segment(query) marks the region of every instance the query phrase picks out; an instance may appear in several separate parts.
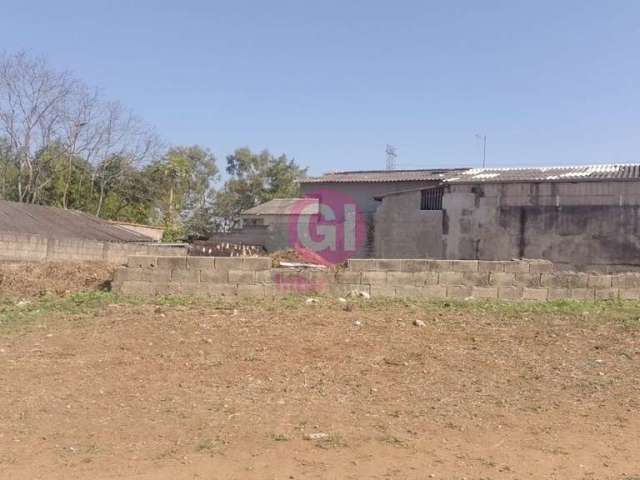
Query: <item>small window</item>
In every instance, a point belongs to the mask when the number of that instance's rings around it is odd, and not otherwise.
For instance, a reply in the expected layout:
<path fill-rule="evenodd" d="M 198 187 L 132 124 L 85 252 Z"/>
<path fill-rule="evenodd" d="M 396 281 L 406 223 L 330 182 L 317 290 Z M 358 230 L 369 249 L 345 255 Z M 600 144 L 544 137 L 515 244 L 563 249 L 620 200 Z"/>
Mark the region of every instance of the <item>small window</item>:
<path fill-rule="evenodd" d="M 442 210 L 442 201 L 444 190 L 442 187 L 438 188 L 426 189 L 421 191 L 421 201 L 420 210 Z"/>

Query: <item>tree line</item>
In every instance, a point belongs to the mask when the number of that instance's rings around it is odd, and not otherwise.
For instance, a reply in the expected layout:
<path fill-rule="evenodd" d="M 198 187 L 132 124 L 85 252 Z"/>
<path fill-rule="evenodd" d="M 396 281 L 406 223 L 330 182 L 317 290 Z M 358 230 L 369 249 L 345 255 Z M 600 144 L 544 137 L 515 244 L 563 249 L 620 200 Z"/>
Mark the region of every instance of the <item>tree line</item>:
<path fill-rule="evenodd" d="M 107 99 L 96 89 L 92 89 L 69 72 L 53 69 L 45 59 L 19 52 L 15 54 L 0 54 L 0 199 L 80 210 L 106 219 L 164 225 L 165 239 L 170 241 L 188 237 L 205 237 L 215 231 L 227 231 L 238 226 L 240 211 L 274 198 L 299 195 L 296 179 L 305 175 L 307 170 L 285 155 L 275 156 L 268 151 L 254 152 L 247 148 L 239 148 L 226 157 L 224 182 L 217 160 L 211 151 L 201 146 L 166 146 L 151 126 L 119 102 Z"/>

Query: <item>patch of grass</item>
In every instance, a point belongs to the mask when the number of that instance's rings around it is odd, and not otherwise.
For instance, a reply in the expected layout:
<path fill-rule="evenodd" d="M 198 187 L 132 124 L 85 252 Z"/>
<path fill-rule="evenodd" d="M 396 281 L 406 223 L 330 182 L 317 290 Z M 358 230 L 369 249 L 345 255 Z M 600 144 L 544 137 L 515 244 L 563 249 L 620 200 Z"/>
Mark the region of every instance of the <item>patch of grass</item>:
<path fill-rule="evenodd" d="M 265 311 L 272 313 L 284 310 L 294 310 L 305 307 L 309 309 L 309 305 L 305 304 L 306 299 L 310 297 L 316 298 L 315 295 L 292 294 L 290 295 L 285 295 L 277 297 L 278 298 L 264 300 L 259 302 L 259 306 L 265 309 Z M 322 299 L 322 303 L 330 302 L 329 298 Z M 256 306 L 255 300 L 250 303 L 250 305 Z"/>
<path fill-rule="evenodd" d="M 394 307 L 403 307 L 412 308 L 417 311 L 431 314 L 454 313 L 466 313 L 488 315 L 500 318 L 517 318 L 525 316 L 557 316 L 578 318 L 599 321 L 616 321 L 630 327 L 640 327 L 640 301 L 615 300 L 584 301 L 580 300 L 560 300 L 544 302 L 510 302 L 494 300 L 476 300 L 462 301 L 440 300 L 402 299 L 374 299 L 358 304 L 360 309 L 382 310 Z"/>
<path fill-rule="evenodd" d="M 35 321 L 54 314 L 83 315 L 98 311 L 107 305 L 118 302 L 118 298 L 112 292 L 96 291 L 77 293 L 66 296 L 45 296 L 37 298 L 24 300 L 3 300 L 0 304 L 0 331 L 28 326 Z"/>
<path fill-rule="evenodd" d="M 342 448 L 349 446 L 341 435 L 336 433 L 332 433 L 327 437 L 316 441 L 316 446 L 325 449 Z"/>
<path fill-rule="evenodd" d="M 210 439 L 204 439 L 198 443 L 196 447 L 196 451 L 200 452 L 205 451 L 212 451 L 216 445 L 214 441 Z"/>
<path fill-rule="evenodd" d="M 50 295 L 22 300 L 0 298 L 0 333 L 27 327 L 35 321 L 56 314 L 84 317 L 97 315 L 109 305 L 153 305 L 178 308 L 194 306 L 219 310 L 259 310 L 269 314 L 289 310 L 293 311 L 311 308 L 304 303 L 308 295 L 291 295 L 269 299 L 260 299 L 237 297 L 202 297 L 183 295 L 176 295 L 148 298 L 123 296 L 107 291 L 91 291 L 62 296 Z M 554 317 L 576 318 L 596 325 L 605 322 L 615 322 L 632 329 L 640 328 L 640 301 L 609 300 L 593 301 L 563 300 L 544 302 L 508 302 L 492 300 L 480 300 L 466 301 L 377 298 L 373 299 L 349 299 L 349 304 L 359 311 L 385 311 L 396 308 L 406 308 L 417 314 L 431 315 L 435 318 L 440 315 L 455 314 L 469 314 L 507 319 L 527 317 L 537 318 Z M 344 308 L 344 304 L 339 303 L 336 296 L 317 296 L 322 307 L 328 310 Z"/>
<path fill-rule="evenodd" d="M 137 306 L 151 305 L 166 307 L 182 307 L 201 306 L 214 309 L 232 310 L 243 306 L 242 302 L 221 298 L 208 298 L 188 296 L 166 296 L 149 298 L 132 296 L 125 296 L 107 291 L 88 291 L 63 296 L 53 295 L 47 295 L 25 299 L 7 298 L 0 298 L 0 333 L 8 333 L 13 330 L 22 330 L 31 326 L 39 320 L 50 318 L 54 315 L 62 315 L 74 317 L 89 317 L 97 315 L 110 305 Z M 251 303 L 255 305 L 255 301 Z"/>
<path fill-rule="evenodd" d="M 206 438 L 200 441 L 196 446 L 195 450 L 199 453 L 207 453 L 212 456 L 220 453 L 223 451 L 225 443 L 218 438 L 214 439 Z"/>
<path fill-rule="evenodd" d="M 471 300 L 440 300 L 412 298 L 390 298 L 350 299 L 348 305 L 357 311 L 386 311 L 396 308 L 408 309 L 418 314 L 425 314 L 434 316 L 454 314 L 469 314 L 508 319 L 527 317 L 535 318 L 552 317 L 573 318 L 598 323 L 613 321 L 631 328 L 640 328 L 640 301 L 622 300 L 602 300 L 594 301 L 572 300 L 560 300 L 543 302 L 529 301 Z M 252 307 L 265 308 L 269 311 L 280 311 L 284 309 L 310 308 L 305 303 L 306 295 L 293 295 L 266 302 L 266 308 L 263 302 L 253 303 Z M 321 306 L 332 308 L 337 307 L 344 310 L 344 304 L 340 304 L 335 296 L 318 296 Z"/>
<path fill-rule="evenodd" d="M 388 435 L 381 437 L 379 440 L 382 442 L 386 443 L 395 447 L 404 448 L 408 448 L 409 446 L 408 442 L 405 440 L 399 438 L 392 435 Z"/>
<path fill-rule="evenodd" d="M 150 304 L 164 306 L 190 306 L 203 303 L 202 302 L 207 300 L 201 297 L 184 295 L 168 295 L 164 296 L 160 296 L 151 298 L 144 299 L 145 303 Z"/>

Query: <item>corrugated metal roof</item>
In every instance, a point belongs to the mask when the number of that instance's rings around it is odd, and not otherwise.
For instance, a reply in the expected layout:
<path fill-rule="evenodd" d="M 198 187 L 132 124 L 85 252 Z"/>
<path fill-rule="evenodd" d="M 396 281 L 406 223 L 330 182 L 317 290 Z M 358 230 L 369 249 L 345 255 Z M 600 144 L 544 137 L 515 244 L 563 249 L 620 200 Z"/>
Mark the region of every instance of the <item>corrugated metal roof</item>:
<path fill-rule="evenodd" d="M 435 181 L 444 179 L 448 175 L 455 173 L 459 173 L 466 170 L 465 168 L 456 168 L 452 169 L 431 169 L 409 170 L 383 170 L 361 171 L 330 172 L 318 177 L 309 177 L 300 179 L 299 182 L 304 184 L 317 183 L 373 183 L 396 182 L 423 181 Z"/>
<path fill-rule="evenodd" d="M 318 214 L 319 210 L 317 200 L 308 198 L 280 198 L 278 199 L 274 199 L 246 210 L 241 213 L 244 215 L 286 215 L 292 213 L 292 209 L 297 205 L 299 210 L 302 201 L 307 208 L 305 208 L 305 212 L 309 214 Z"/>
<path fill-rule="evenodd" d="M 34 234 L 49 238 L 65 239 L 69 238 L 116 242 L 148 242 L 153 240 L 146 236 L 111 224 L 97 217 L 78 211 L 0 200 L 0 232 L 5 232 L 29 234 Z"/>
<path fill-rule="evenodd" d="M 132 222 L 125 221 L 111 220 L 105 220 L 110 224 L 118 226 L 126 226 L 146 228 L 157 230 L 165 231 L 165 227 L 158 225 L 151 225 Z"/>
<path fill-rule="evenodd" d="M 447 183 L 485 183 L 508 182 L 547 182 L 593 180 L 640 180 L 640 164 L 603 164 L 602 165 L 568 166 L 511 168 L 490 168 L 470 169 L 454 175 L 448 175 L 443 181 Z"/>
<path fill-rule="evenodd" d="M 428 181 L 439 181 L 451 183 L 483 183 L 534 181 L 569 181 L 585 179 L 592 180 L 611 180 L 640 179 L 640 164 L 603 164 L 599 165 L 535 167 L 509 168 L 482 168 L 470 169 L 462 168 L 418 170 L 392 170 L 331 172 L 318 177 L 301 178 L 300 183 L 370 183 Z"/>

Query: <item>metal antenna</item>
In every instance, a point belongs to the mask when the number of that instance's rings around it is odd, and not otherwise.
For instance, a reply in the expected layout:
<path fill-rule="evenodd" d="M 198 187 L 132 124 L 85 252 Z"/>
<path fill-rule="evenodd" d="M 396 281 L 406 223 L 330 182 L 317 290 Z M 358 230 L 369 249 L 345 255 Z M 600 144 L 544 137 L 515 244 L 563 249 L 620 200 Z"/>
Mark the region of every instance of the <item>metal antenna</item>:
<path fill-rule="evenodd" d="M 475 137 L 483 142 L 482 164 L 482 168 L 486 168 L 486 152 L 487 136 L 485 135 L 476 134 Z"/>
<path fill-rule="evenodd" d="M 395 170 L 396 168 L 396 158 L 397 156 L 396 149 L 397 148 L 392 145 L 388 144 L 387 143 L 385 151 L 386 155 L 386 169 L 389 170 Z"/>

